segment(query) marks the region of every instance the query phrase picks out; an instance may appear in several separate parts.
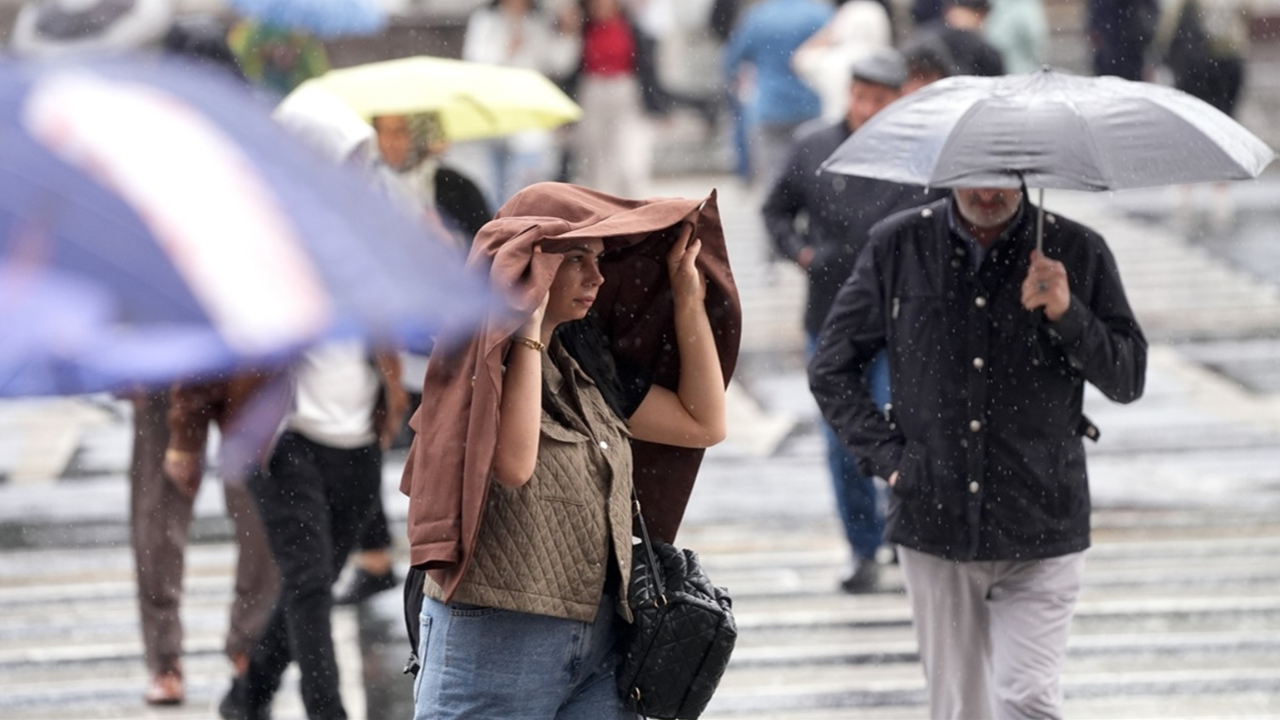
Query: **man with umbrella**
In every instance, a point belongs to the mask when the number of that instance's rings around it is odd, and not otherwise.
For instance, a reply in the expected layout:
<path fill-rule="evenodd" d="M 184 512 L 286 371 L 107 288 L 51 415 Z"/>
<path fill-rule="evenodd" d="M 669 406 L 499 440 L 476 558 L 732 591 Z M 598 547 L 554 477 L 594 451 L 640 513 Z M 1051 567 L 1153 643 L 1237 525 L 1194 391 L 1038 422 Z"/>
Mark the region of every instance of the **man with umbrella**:
<path fill-rule="evenodd" d="M 1036 250 L 1037 212 L 1018 187 L 956 188 L 950 197 L 891 217 L 875 227 L 851 277 L 841 289 L 819 337 L 809 369 L 811 387 L 828 422 L 860 459 L 865 471 L 888 478 L 891 489 L 888 538 L 898 545 L 934 717 L 1059 717 L 1061 701 L 1059 677 L 1089 541 L 1090 504 L 1082 438 L 1098 436 L 1081 411 L 1085 381 L 1116 402 L 1132 402 L 1143 393 L 1147 344 L 1127 302 L 1114 259 L 1101 235 L 1052 213 L 1043 218 L 1043 252 Z M 888 349 L 894 392 L 892 411 L 882 415 L 861 381 L 863 372 L 880 349 Z"/>
<path fill-rule="evenodd" d="M 855 131 L 898 97 L 909 73 L 908 64 L 899 51 L 887 47 L 859 59 L 853 66 L 849 87 L 849 107 L 845 118 L 800 136 L 791 145 L 784 166 L 767 193 L 761 212 L 777 252 L 795 262 L 808 276 L 808 296 L 803 325 L 812 344 L 839 288 L 848 276 L 872 226 L 893 213 L 943 197 L 940 191 L 867 177 L 852 177 L 819 171 L 820 164 Z M 882 541 L 884 522 L 874 479 L 858 472 L 856 462 L 839 440 L 827 431 L 828 461 L 838 510 L 852 554 L 852 568 L 839 585 L 844 592 L 859 593 L 874 591 L 879 577 L 875 554 Z M 889 389 L 887 368 L 882 360 L 871 365 L 866 377 L 877 403 L 888 402 Z"/>

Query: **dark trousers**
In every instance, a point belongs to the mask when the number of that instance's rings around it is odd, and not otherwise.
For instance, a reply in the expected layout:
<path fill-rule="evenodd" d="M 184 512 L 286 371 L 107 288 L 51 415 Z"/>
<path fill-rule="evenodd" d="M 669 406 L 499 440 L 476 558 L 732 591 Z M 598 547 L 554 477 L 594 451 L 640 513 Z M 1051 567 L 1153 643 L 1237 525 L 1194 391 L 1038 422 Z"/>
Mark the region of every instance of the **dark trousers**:
<path fill-rule="evenodd" d="M 279 440 L 265 473 L 256 474 L 250 482 L 282 580 L 280 594 L 266 628 L 252 654 L 247 682 L 250 717 L 257 717 L 269 704 L 290 661 L 297 661 L 301 672 L 301 696 L 310 720 L 347 717 L 339 692 L 339 679 L 331 628 L 332 585 L 364 527 L 381 484 L 381 450 L 375 445 L 354 449 L 338 449 L 316 443 L 296 433 L 286 432 Z"/>
<path fill-rule="evenodd" d="M 162 465 L 168 438 L 166 419 L 169 403 L 167 391 L 142 394 L 134 400 L 134 437 L 130 468 L 131 492 L 131 536 L 134 552 L 143 643 L 147 666 L 152 674 L 181 673 L 183 630 L 180 617 L 185 552 L 195 499 L 184 496 L 163 474 Z M 233 520 L 239 550 L 234 594 L 225 649 L 229 658 L 248 654 L 263 629 L 278 589 L 278 577 L 256 508 L 242 479 L 225 479 L 223 489 L 228 516 Z"/>
<path fill-rule="evenodd" d="M 372 509 L 361 533 L 357 547 L 359 551 L 390 550 L 392 543 L 388 522 L 380 492 L 375 497 Z"/>

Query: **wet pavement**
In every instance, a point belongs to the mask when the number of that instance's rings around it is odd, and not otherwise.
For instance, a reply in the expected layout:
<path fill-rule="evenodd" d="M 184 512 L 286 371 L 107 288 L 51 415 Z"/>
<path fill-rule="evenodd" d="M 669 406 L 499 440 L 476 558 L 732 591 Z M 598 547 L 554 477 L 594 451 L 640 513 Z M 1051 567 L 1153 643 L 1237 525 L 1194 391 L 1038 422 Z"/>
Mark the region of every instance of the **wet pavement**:
<path fill-rule="evenodd" d="M 1048 207 L 1103 231 L 1112 245 L 1139 316 L 1153 341 L 1147 397 L 1135 405 L 1119 407 L 1090 392 L 1086 409 L 1103 430 L 1102 442 L 1089 448 L 1096 546 L 1091 553 L 1065 681 L 1072 717 L 1280 717 L 1280 478 L 1280 357 L 1280 247 L 1266 237 L 1280 222 L 1267 206 L 1280 181 L 1271 178 L 1231 189 L 1235 214 L 1226 220 L 1181 201 L 1176 191 L 1098 195 L 1052 193 Z M 803 376 L 799 317 L 804 285 L 794 268 L 768 265 L 756 215 L 757 199 L 728 177 L 706 176 L 662 180 L 657 194 L 696 196 L 717 185 L 746 320 L 743 360 L 734 384 L 730 440 L 709 452 L 679 540 L 702 554 L 712 577 L 732 590 L 742 633 L 738 654 L 707 717 L 780 718 L 923 717 L 923 686 L 896 568 L 885 568 L 885 593 L 850 598 L 833 590 L 846 558 L 834 520 L 816 416 Z M 181 710 L 149 711 L 137 700 L 144 684 L 127 536 L 128 407 L 108 399 L 0 402 L 0 569 L 0 715 L 6 718 L 211 717 L 228 672 L 220 653 L 232 556 L 217 483 L 210 481 L 197 502 L 185 606 L 189 703 Z M 408 718 L 412 684 L 401 672 L 407 654 L 399 594 L 390 591 L 357 608 L 337 612 L 345 697 L 353 717 Z M 399 544 L 407 502 L 396 489 L 403 454 L 389 456 L 383 491 Z M 287 685 L 275 716 L 301 717 L 295 686 Z"/>

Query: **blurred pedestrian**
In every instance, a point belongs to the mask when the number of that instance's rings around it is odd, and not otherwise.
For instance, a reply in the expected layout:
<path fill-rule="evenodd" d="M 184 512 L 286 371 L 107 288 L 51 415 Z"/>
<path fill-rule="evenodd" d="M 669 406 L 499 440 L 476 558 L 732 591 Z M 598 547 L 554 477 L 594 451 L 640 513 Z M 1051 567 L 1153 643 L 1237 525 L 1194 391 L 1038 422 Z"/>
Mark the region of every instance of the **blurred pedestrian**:
<path fill-rule="evenodd" d="M 372 349 L 363 339 L 334 340 L 308 350 L 271 386 L 284 401 L 270 428 L 277 431 L 265 461 L 257 464 L 247 482 L 260 510 L 271 552 L 281 573 L 281 586 L 265 628 L 253 648 L 245 675 L 235 678 L 219 705 L 219 715 L 230 720 L 269 718 L 272 700 L 291 661 L 299 664 L 301 696 L 308 718 L 345 718 L 331 628 L 334 584 L 380 496 L 382 452 L 399 430 L 405 408 L 398 355 L 394 351 Z M 378 165 L 373 129 L 344 105 L 295 103 L 281 104 L 275 118 L 332 162 L 368 171 Z"/>
<path fill-rule="evenodd" d="M 808 294 L 803 323 L 811 351 L 837 291 L 849 275 L 873 225 L 893 213 L 942 197 L 941 192 L 870 178 L 849 176 L 820 171 L 821 164 L 855 131 L 898 97 L 907 78 L 907 65 L 900 52 L 885 47 L 856 61 L 845 87 L 849 98 L 846 118 L 799 137 L 790 148 L 781 173 L 767 192 L 762 210 L 766 227 L 778 253 L 796 263 L 807 274 Z M 828 463 L 838 512 L 852 556 L 850 569 L 839 585 L 848 593 L 873 592 L 879 579 L 876 552 L 882 542 L 884 519 L 874 478 L 860 473 L 855 459 L 825 424 Z M 869 367 L 865 379 L 878 406 L 889 402 L 889 370 L 883 358 Z"/>
<path fill-rule="evenodd" d="M 286 96 L 305 80 L 321 75 L 330 68 L 327 53 L 321 41 L 302 31 L 275 27 L 250 20 L 242 20 L 233 27 L 227 40 L 245 75 L 252 84 L 277 99 Z"/>
<path fill-rule="evenodd" d="M 444 161 L 447 145 L 437 117 L 429 113 L 408 115 L 387 115 L 374 117 L 372 123 L 380 161 L 399 177 L 407 191 L 423 209 L 437 216 L 459 248 L 465 252 L 481 227 L 492 218 L 492 212 L 480 187 L 470 178 Z"/>
<path fill-rule="evenodd" d="M 841 289 L 820 334 L 809 368 L 810 386 L 825 417 L 867 472 L 889 478 L 890 494 L 888 538 L 898 549 L 934 718 L 1061 718 L 1060 675 L 1089 542 L 1090 502 L 1082 437 L 1098 435 L 1082 412 L 1084 383 L 1091 383 L 1114 402 L 1131 402 L 1143 394 L 1147 344 L 1127 301 L 1113 256 L 1098 233 L 1053 213 L 1043 216 L 1043 254 L 1036 250 L 1038 214 L 1019 188 L 956 188 L 949 197 L 877 224 L 851 278 Z M 891 413 L 882 412 L 862 383 L 864 372 L 882 350 L 888 351 L 894 393 Z"/>
<path fill-rule="evenodd" d="M 1153 45 L 1154 54 L 1172 73 L 1175 87 L 1207 102 L 1227 115 L 1234 116 L 1245 74 L 1245 58 L 1249 45 L 1249 3 L 1245 0 L 1216 0 L 1207 3 L 1200 0 L 1172 0 L 1163 9 Z"/>
<path fill-rule="evenodd" d="M 816 33 L 802 43 L 792 57 L 792 64 L 798 76 L 819 95 L 822 104 L 821 121 L 829 123 L 840 119 L 846 115 L 849 99 L 849 77 L 854 62 L 878 49 L 891 46 L 893 40 L 889 15 L 884 6 L 874 0 L 851 0 L 842 4 L 831 19 Z"/>
<path fill-rule="evenodd" d="M 1153 36 L 1160 12 L 1158 0 L 1088 0 L 1086 20 L 1086 34 L 1093 52 L 1093 68 L 1096 76 L 1111 75 L 1134 81 L 1146 79 L 1146 53 Z"/>
<path fill-rule="evenodd" d="M 943 14 L 945 4 L 945 0 L 913 0 L 911 8 L 911 16 L 914 27 L 917 28 L 941 19 Z"/>
<path fill-rule="evenodd" d="M 204 475 L 210 423 L 218 425 L 225 447 L 234 437 L 248 437 L 265 407 L 252 405 L 272 377 L 270 373 L 247 371 L 229 379 L 177 383 L 163 398 L 150 397 L 135 405 L 141 412 L 132 467 L 141 481 L 134 489 L 134 535 L 138 566 L 139 595 L 143 609 L 143 630 L 149 665 L 158 678 L 148 690 L 147 701 L 153 704 L 170 704 L 157 699 L 172 697 L 174 687 L 182 688 L 181 652 L 182 630 L 179 607 L 182 591 L 183 559 L 194 501 Z M 251 462 L 230 462 L 226 453 L 219 469 L 228 516 L 232 519 L 238 547 L 233 601 L 225 651 L 231 661 L 233 677 L 242 677 L 248 668 L 249 656 L 267 621 L 279 587 L 279 575 L 268 546 L 262 520 L 246 484 Z M 150 444 L 162 437 L 161 486 L 149 477 Z M 270 435 L 256 439 L 265 447 Z"/>
<path fill-rule="evenodd" d="M 936 38 L 946 47 L 953 64 L 950 75 L 996 76 L 1005 74 L 1006 70 L 1000 52 L 983 37 L 985 24 L 991 9 L 990 0 L 946 0 L 941 18 L 919 26 L 909 38 L 908 42 L 922 42 L 926 38 Z"/>
<path fill-rule="evenodd" d="M 999 51 L 1004 63 L 1005 72 L 1012 74 L 1032 72 L 1041 68 L 1045 62 L 1045 48 L 1048 38 L 1048 26 L 1044 11 L 1043 0 L 991 0 L 991 11 L 983 26 L 983 33 L 986 40 Z"/>
<path fill-rule="evenodd" d="M 1171 0 L 1163 9 L 1153 44 L 1153 55 L 1172 72 L 1174 87 L 1206 102 L 1233 118 L 1244 83 L 1249 37 L 1250 2 L 1246 0 L 1219 0 L 1209 3 L 1198 0 Z M 1227 183 L 1218 183 L 1214 185 L 1213 218 L 1220 227 L 1229 222 L 1233 211 Z M 1184 215 L 1192 206 L 1192 186 L 1183 186 L 1179 212 Z"/>
<path fill-rule="evenodd" d="M 492 0 L 473 11 L 468 19 L 462 50 L 462 60 L 530 69 L 555 79 L 564 78 L 572 73 L 580 56 L 580 41 L 576 16 L 556 16 L 544 10 L 536 0 Z M 485 184 L 489 189 L 489 204 L 494 207 L 501 205 L 517 190 L 531 184 L 552 179 L 556 170 L 555 132 L 547 130 L 531 130 L 482 142 L 491 165 Z"/>
<path fill-rule="evenodd" d="M 362 342 L 335 342 L 307 350 L 291 373 L 293 402 L 265 465 L 256 469 L 249 479 L 249 487 L 258 504 L 273 557 L 281 573 L 281 587 L 267 624 L 251 652 L 247 671 L 236 679 L 218 707 L 222 717 L 231 720 L 269 719 L 272 700 L 291 661 L 298 664 L 303 705 L 310 720 L 347 717 L 339 691 L 338 667 L 332 639 L 331 616 L 333 585 L 365 525 L 380 493 L 382 452 L 398 430 L 404 410 L 397 355 L 390 352 L 371 353 Z"/>
<path fill-rule="evenodd" d="M 724 52 L 726 80 L 731 88 L 750 81 L 755 87 L 745 111 L 749 120 L 748 132 L 750 156 L 749 165 L 752 181 L 766 187 L 777 176 L 796 130 L 802 123 L 818 117 L 822 110 L 820 97 L 798 77 L 792 65 L 792 56 L 801 45 L 823 27 L 833 15 L 833 6 L 822 0 L 764 0 L 744 10 Z"/>
<path fill-rule="evenodd" d="M 933 82 L 950 76 L 954 64 L 944 43 L 934 37 L 925 36 L 903 44 L 902 50 L 907 66 L 907 78 L 902 88 L 902 94 L 909 94 Z"/>
<path fill-rule="evenodd" d="M 696 199 L 624 200 L 572 186 L 542 183 L 518 193 L 478 237 L 470 260 L 489 271 L 492 284 L 510 291 L 513 305 L 463 346 L 434 353 L 426 378 L 425 404 L 412 421 L 418 431 L 401 486 L 410 496 L 410 536 L 415 565 L 427 567 L 419 646 L 422 663 L 415 690 L 416 718 L 498 720 L 513 718 L 636 718 L 619 699 L 616 678 L 615 624 L 631 620 L 626 598 L 631 566 L 633 468 L 640 478 L 640 450 L 632 454 L 633 439 L 656 451 L 690 457 L 688 448 L 707 448 L 725 436 L 725 376 L 736 352 L 737 305 L 717 220 Z M 696 462 L 647 468 L 672 495 L 691 482 Z M 600 256 L 607 251 L 633 260 L 607 267 L 640 274 L 606 285 Z M 652 360 L 653 366 L 634 366 L 614 354 L 620 346 Z M 627 307 L 646 307 L 644 327 Z"/>
<path fill-rule="evenodd" d="M 582 55 L 579 70 L 572 83 L 575 97 L 582 108 L 582 118 L 575 129 L 573 174 L 579 184 L 610 194 L 632 197 L 644 197 L 652 172 L 654 133 L 650 118 L 665 112 L 660 88 L 656 86 L 656 71 L 652 54 L 653 44 L 642 38 L 621 0 L 582 0 Z"/>

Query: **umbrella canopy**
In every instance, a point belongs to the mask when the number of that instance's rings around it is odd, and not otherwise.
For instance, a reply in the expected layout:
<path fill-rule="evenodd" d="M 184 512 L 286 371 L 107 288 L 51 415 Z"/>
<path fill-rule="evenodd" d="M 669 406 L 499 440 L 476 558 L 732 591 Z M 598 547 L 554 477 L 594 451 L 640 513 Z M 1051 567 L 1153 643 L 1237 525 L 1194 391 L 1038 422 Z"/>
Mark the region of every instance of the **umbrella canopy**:
<path fill-rule="evenodd" d="M 387 22 L 387 14 L 377 0 L 227 0 L 238 14 L 262 24 L 278 28 L 306 32 L 321 38 L 375 34 L 384 28 Z"/>
<path fill-rule="evenodd" d="M 88 52 L 117 52 L 134 50 L 159 41 L 169 27 L 174 15 L 171 0 L 31 0 L 22 6 L 15 18 L 10 41 L 10 50 L 17 56 L 49 58 Z"/>
<path fill-rule="evenodd" d="M 445 138 L 455 141 L 501 136 L 524 130 L 553 128 L 579 119 L 581 108 L 553 83 L 536 71 L 433 57 L 421 56 L 374 63 L 331 71 L 302 84 L 293 92 L 315 92 L 317 88 L 336 95 L 367 120 L 379 115 L 438 114 Z"/>
<path fill-rule="evenodd" d="M 483 283 L 462 271 L 462 262 L 440 240 L 373 190 L 366 175 L 333 166 L 273 122 L 266 107 L 225 76 L 158 61 L 98 60 L 85 64 L 32 65 L 0 61 L 0 328 L 0 395 L 71 393 L 116 389 L 128 383 L 163 383 L 180 376 L 284 359 L 308 344 L 324 339 L 361 338 L 425 345 L 440 326 L 482 316 L 488 307 Z"/>
<path fill-rule="evenodd" d="M 934 187 L 1016 187 L 1025 182 L 1028 187 L 1098 190 L 1255 178 L 1276 155 L 1267 145 L 1231 118 L 1195 97 L 1168 87 L 1110 77 L 1081 77 L 1046 69 L 1029 74 L 997 77 L 956 77 L 939 81 L 899 100 L 877 114 L 835 151 L 822 168 L 829 171 Z"/>

